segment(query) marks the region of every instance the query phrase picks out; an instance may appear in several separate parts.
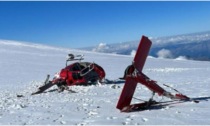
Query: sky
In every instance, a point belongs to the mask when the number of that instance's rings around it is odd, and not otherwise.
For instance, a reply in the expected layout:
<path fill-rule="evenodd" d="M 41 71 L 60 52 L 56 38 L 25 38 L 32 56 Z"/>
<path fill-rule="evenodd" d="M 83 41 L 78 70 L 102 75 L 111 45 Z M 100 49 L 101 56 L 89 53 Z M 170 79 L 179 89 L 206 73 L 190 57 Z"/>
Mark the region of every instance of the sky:
<path fill-rule="evenodd" d="M 105 43 L 107 44 L 138 40 L 144 35 L 150 37 L 159 37 L 183 34 L 206 31 L 210 31 L 210 1 L 199 2 L 193 1 L 189 2 L 179 1 L 174 2 L 170 1 L 135 1 L 131 2 L 125 1 L 64 1 L 61 2 L 57 1 L 47 1 L 43 2 L 39 1 L 0 1 L 0 39 L 23 41 L 43 44 L 61 47 L 74 48 L 80 48 L 98 45 L 100 43 Z"/>

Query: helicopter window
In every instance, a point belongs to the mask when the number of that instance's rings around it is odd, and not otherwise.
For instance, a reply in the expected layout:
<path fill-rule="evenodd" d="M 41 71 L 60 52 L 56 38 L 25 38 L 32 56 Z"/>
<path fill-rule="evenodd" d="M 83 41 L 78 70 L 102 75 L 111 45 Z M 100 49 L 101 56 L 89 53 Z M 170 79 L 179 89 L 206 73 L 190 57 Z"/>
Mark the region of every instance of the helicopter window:
<path fill-rule="evenodd" d="M 80 71 L 81 69 L 80 64 L 76 63 L 71 69 L 73 71 Z"/>

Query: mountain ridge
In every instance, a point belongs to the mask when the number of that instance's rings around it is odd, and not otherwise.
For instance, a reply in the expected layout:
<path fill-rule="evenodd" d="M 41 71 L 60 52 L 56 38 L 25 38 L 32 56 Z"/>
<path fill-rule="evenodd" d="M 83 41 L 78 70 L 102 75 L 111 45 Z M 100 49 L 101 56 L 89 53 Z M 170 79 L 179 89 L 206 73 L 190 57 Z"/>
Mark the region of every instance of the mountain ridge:
<path fill-rule="evenodd" d="M 176 58 L 182 56 L 186 58 L 186 59 L 206 61 L 210 61 L 210 55 L 209 51 L 210 47 L 210 31 L 205 31 L 207 32 L 202 32 L 186 34 L 172 36 L 162 37 L 157 37 L 155 38 L 149 37 L 153 43 L 149 55 L 154 56 L 152 57 L 171 58 Z M 131 41 L 118 43 L 111 44 L 101 43 L 97 46 L 82 48 L 81 49 L 90 51 L 108 53 L 113 53 L 127 55 L 133 55 L 132 52 L 134 52 L 137 48 L 139 43 L 139 39 L 135 41 Z M 158 55 L 158 52 L 163 50 L 164 49 L 171 53 L 171 57 L 165 56 L 162 57 Z"/>

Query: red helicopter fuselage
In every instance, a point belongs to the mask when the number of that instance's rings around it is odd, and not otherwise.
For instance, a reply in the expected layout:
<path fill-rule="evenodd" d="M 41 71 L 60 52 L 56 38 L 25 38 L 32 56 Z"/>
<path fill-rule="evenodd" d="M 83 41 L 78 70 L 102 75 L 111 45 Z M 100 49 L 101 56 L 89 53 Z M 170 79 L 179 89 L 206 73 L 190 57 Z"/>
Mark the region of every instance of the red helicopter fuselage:
<path fill-rule="evenodd" d="M 70 54 L 67 56 L 69 56 L 67 60 L 66 61 L 66 67 L 61 69 L 60 72 L 56 73 L 53 79 L 50 82 L 49 79 L 50 75 L 48 75 L 45 82 L 43 83 L 45 84 L 37 89 L 39 90 L 33 93 L 32 94 L 32 95 L 41 93 L 53 86 L 56 85 L 58 86 L 59 91 L 61 91 L 65 90 L 68 86 L 79 85 L 87 85 L 96 84 L 102 82 L 105 77 L 105 72 L 103 68 L 97 64 L 96 63 L 86 62 L 82 62 L 80 61 L 84 59 L 83 56 L 84 55 L 76 55 Z M 75 62 L 69 65 L 67 65 L 67 62 L 72 61 L 76 61 L 74 60 L 79 60 L 79 62 Z"/>
<path fill-rule="evenodd" d="M 65 86 L 80 85 L 86 85 L 90 83 L 93 83 L 97 81 L 101 82 L 104 77 L 105 79 L 105 73 L 104 69 L 100 66 L 94 63 L 86 62 L 77 62 L 72 64 L 71 64 L 62 69 L 61 70 L 59 73 L 57 73 L 52 81 L 52 82 L 57 84 L 60 83 L 67 85 Z"/>

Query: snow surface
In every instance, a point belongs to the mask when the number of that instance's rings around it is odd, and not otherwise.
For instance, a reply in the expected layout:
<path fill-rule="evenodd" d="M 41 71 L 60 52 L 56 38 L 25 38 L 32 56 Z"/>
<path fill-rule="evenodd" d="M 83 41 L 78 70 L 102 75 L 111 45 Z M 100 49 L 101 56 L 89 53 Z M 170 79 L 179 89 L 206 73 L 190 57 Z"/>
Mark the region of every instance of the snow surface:
<path fill-rule="evenodd" d="M 126 66 L 130 64 L 133 58 L 132 56 L 127 56 L 112 54 L 105 54 L 69 49 L 52 47 L 41 45 L 20 42 L 0 40 L 0 100 L 0 125 L 8 125 L 12 124 L 19 125 L 77 125 L 133 125 L 175 125 L 192 125 L 196 124 L 199 125 L 210 124 L 210 101 L 209 103 L 210 95 L 210 62 L 198 61 L 167 59 L 160 59 L 149 57 L 148 58 L 143 71 L 147 75 L 152 79 L 156 80 L 160 86 L 169 91 L 174 92 L 168 88 L 162 86 L 163 84 L 167 84 L 188 96 L 200 100 L 200 103 L 188 102 L 174 104 L 170 104 L 166 106 L 159 107 L 148 110 L 128 113 L 123 113 L 116 109 L 116 105 L 122 90 L 124 83 L 117 80 L 118 77 L 122 77 Z M 68 53 L 81 54 L 85 54 L 85 61 L 95 62 L 103 67 L 106 72 L 106 78 L 110 80 L 116 80 L 116 82 L 112 84 L 85 86 L 72 86 L 71 89 L 78 93 L 72 93 L 65 91 L 61 93 L 55 92 L 49 92 L 33 96 L 29 95 L 36 90 L 41 85 L 45 79 L 47 74 L 50 74 L 52 80 L 53 75 L 65 66 L 65 60 Z M 147 100 L 151 97 L 151 92 L 139 83 L 134 97 Z M 155 99 L 158 101 L 168 101 L 169 99 L 155 95 Z M 134 100 L 131 102 L 140 102 L 142 101 Z M 17 95 L 23 95 L 24 97 L 17 97 Z M 51 88 L 52 89 L 56 88 L 56 86 Z"/>

